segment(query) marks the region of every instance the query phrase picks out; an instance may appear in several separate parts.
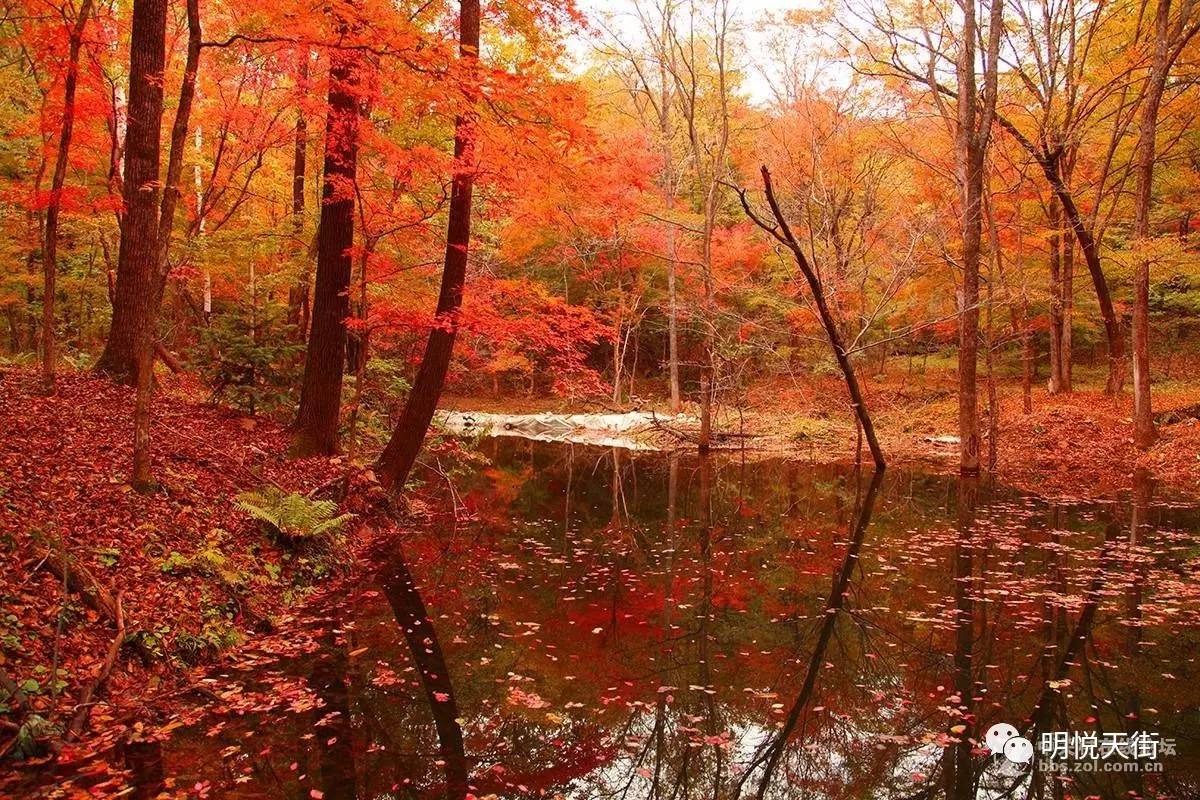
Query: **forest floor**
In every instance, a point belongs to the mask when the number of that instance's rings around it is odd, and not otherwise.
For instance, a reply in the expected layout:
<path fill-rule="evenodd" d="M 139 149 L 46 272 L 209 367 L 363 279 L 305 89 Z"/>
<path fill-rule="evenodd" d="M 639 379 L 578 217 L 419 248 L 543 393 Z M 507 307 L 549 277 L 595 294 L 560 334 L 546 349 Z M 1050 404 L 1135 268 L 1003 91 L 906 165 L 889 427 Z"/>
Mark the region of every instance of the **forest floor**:
<path fill-rule="evenodd" d="M 102 673 L 118 631 L 113 607 L 119 603 L 127 643 L 105 686 L 99 687 L 79 744 L 67 744 L 58 755 L 59 767 L 111 747 L 129 718 L 164 723 L 180 706 L 204 667 L 221 651 L 288 624 L 290 615 L 335 565 L 328 554 L 298 551 L 283 545 L 233 506 L 236 494 L 272 483 L 287 491 L 308 492 L 342 473 L 337 459 L 286 459 L 288 439 L 283 426 L 170 395 L 155 403 L 155 473 L 161 487 L 148 496 L 131 491 L 126 482 L 130 458 L 132 390 L 87 375 L 62 375 L 53 397 L 40 395 L 32 371 L 9 371 L 0 374 L 0 561 L 9 566 L 0 571 L 0 677 L 12 682 L 0 697 L 0 749 L 32 748 L 30 742 L 15 733 L 3 706 L 18 707 L 10 691 L 15 683 L 25 695 L 25 731 L 43 742 L 61 742 L 76 716 L 81 695 Z M 69 590 L 52 566 L 63 561 L 100 591 Z M 101 791 L 106 777 L 97 774 L 91 789 Z"/>
<path fill-rule="evenodd" d="M 22 688 L 27 711 L 66 730 L 77 715 L 80 696 L 103 670 L 117 630 L 111 607 L 119 598 L 128 646 L 92 706 L 80 743 L 62 748 L 59 765 L 113 746 L 131 718 L 169 725 L 189 694 L 203 693 L 203 671 L 220 653 L 241 643 L 261 643 L 269 630 L 286 628 L 330 574 L 346 567 L 359 540 L 344 543 L 349 556 L 300 550 L 280 542 L 233 504 L 238 493 L 271 484 L 289 492 L 309 493 L 354 473 L 358 499 L 370 498 L 369 474 L 354 471 L 340 458 L 288 459 L 288 431 L 277 420 L 255 419 L 205 403 L 202 388 L 170 376 L 155 407 L 155 472 L 162 485 L 148 496 L 127 487 L 132 401 L 131 390 L 82 374 L 63 374 L 55 396 L 42 396 L 29 369 L 0 372 L 0 560 L 10 567 L 0 572 L 0 677 Z M 1146 454 L 1133 448 L 1128 395 L 1115 401 L 1092 389 L 1054 398 L 1035 388 L 1032 413 L 1022 413 L 1019 385 L 1003 385 L 996 466 L 1000 481 L 1046 494 L 1095 497 L 1128 491 L 1136 467 L 1146 467 L 1163 485 L 1189 497 L 1200 496 L 1200 421 L 1189 419 L 1163 428 L 1160 442 Z M 725 446 L 744 442 L 765 454 L 787 454 L 820 462 L 853 459 L 855 437 L 839 384 L 830 377 L 814 384 L 761 387 L 747 397 L 745 410 L 722 409 L 722 428 L 746 435 L 724 439 Z M 891 464 L 949 471 L 955 466 L 956 446 L 936 441 L 955 433 L 956 396 L 952 373 L 915 380 L 902 376 L 868 382 L 869 399 Z M 448 398 L 446 408 L 518 412 L 565 408 L 563 404 L 530 398 Z M 51 566 L 62 559 L 80 567 L 112 600 L 67 590 Z M 1158 410 L 1200 403 L 1200 384 L 1167 383 L 1155 393 Z M 0 690 L 0 748 L 21 747 L 5 707 L 18 705 Z M 602 403 L 569 410 L 600 410 Z M 107 779 L 98 773 L 93 790 Z"/>

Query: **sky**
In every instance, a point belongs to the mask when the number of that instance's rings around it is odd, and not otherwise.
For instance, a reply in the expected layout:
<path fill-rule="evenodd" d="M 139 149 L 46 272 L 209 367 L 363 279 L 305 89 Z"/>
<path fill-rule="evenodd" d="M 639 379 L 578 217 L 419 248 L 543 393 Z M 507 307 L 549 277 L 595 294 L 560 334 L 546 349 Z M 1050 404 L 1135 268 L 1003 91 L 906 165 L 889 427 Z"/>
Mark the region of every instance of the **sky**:
<path fill-rule="evenodd" d="M 744 53 L 750 55 L 761 51 L 755 44 L 763 40 L 763 34 L 755 29 L 768 14 L 780 16 L 787 11 L 803 7 L 812 8 L 817 4 L 812 0 L 730 0 L 730 12 L 746 43 Z M 577 6 L 591 19 L 610 18 L 622 33 L 629 32 L 631 41 L 638 31 L 636 20 L 630 18 L 635 0 L 577 0 Z M 771 99 L 770 86 L 758 66 L 752 62 L 746 64 L 744 88 L 753 103 L 765 103 Z M 596 41 L 586 36 L 578 36 L 570 48 L 578 63 L 584 64 Z M 706 0 L 697 0 L 698 6 L 703 6 Z M 622 19 L 627 21 L 622 25 Z"/>

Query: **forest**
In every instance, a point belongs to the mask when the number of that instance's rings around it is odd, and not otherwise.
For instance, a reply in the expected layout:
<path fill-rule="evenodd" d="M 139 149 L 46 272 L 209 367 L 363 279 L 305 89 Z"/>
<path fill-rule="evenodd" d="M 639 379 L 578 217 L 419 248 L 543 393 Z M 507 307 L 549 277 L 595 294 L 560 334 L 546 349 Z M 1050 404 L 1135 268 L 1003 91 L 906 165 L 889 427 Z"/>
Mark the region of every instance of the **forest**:
<path fill-rule="evenodd" d="M 0 0 L 0 784 L 0 797 L 473 798 L 1179 798 L 1200 796 L 1200 682 L 1200 237 L 1200 126 L 1200 6 L 1188 0 L 285 0 L 252 9 L 227 0 Z"/>

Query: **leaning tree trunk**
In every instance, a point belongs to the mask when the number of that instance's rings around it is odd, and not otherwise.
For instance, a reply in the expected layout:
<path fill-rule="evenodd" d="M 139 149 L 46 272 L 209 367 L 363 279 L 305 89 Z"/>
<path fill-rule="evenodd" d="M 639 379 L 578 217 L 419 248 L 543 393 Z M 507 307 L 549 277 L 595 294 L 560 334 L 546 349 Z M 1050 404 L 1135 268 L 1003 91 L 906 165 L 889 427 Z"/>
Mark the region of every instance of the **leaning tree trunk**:
<path fill-rule="evenodd" d="M 165 65 L 166 0 L 134 0 L 131 38 L 128 113 L 124 152 L 123 196 L 125 213 L 122 221 L 111 327 L 105 347 L 96 365 L 97 370 L 121 381 L 134 383 L 137 373 L 137 347 L 141 338 L 153 339 L 151 313 L 156 287 L 155 273 L 157 264 L 160 184 L 160 140 L 163 109 L 163 77 Z"/>
<path fill-rule="evenodd" d="M 43 251 L 44 287 L 43 292 L 42 347 L 42 375 L 43 391 L 53 393 L 56 374 L 55 297 L 56 293 L 58 224 L 61 207 L 61 197 L 67 169 L 75 115 L 75 101 L 82 36 L 92 5 L 91 0 L 84 0 L 70 34 L 68 62 L 64 83 L 64 102 L 60 136 L 54 171 L 52 177 L 51 192 L 46 212 Z"/>
<path fill-rule="evenodd" d="M 430 333 L 423 359 L 400 420 L 379 460 L 376 471 L 383 486 L 394 493 L 401 490 L 418 455 L 442 392 L 452 355 L 465 281 L 471 230 L 471 213 L 474 178 L 473 112 L 469 111 L 457 118 L 455 124 L 455 172 L 452 183 L 443 274 L 434 327 Z M 462 0 L 460 7 L 460 57 L 471 66 L 478 59 L 480 28 L 480 0 Z M 467 94 L 472 109 L 478 92 L 474 77 L 470 75 Z"/>
<path fill-rule="evenodd" d="M 744 191 L 738 193 L 744 210 L 754 223 L 772 235 L 791 252 L 811 290 L 821 323 L 826 333 L 845 382 L 857 420 L 867 442 L 877 469 L 883 470 L 886 464 L 855 370 L 845 347 L 835 318 L 826 301 L 824 290 L 817 272 L 809 262 L 803 249 L 791 230 L 774 193 L 769 170 L 763 165 L 761 172 L 766 197 L 775 221 L 773 225 L 760 218 L 752 208 Z"/>
<path fill-rule="evenodd" d="M 352 267 L 351 249 L 354 241 L 354 186 L 356 181 L 360 115 L 357 93 L 358 58 L 349 51 L 335 51 L 331 58 L 325 143 L 323 199 L 318 231 L 315 293 L 312 309 L 312 320 L 294 437 L 294 449 L 299 454 L 331 454 L 337 449 L 338 425 L 347 341 L 346 321 L 349 315 L 349 289 Z"/>
<path fill-rule="evenodd" d="M 1060 170 L 1061 152 L 1051 152 L 1036 145 L 1017 128 L 1015 124 L 1002 115 L 996 114 L 995 119 L 1037 162 L 1062 207 L 1063 216 L 1073 232 L 1083 254 L 1095 291 L 1104 326 L 1108 349 L 1109 367 L 1105 392 L 1112 396 L 1119 392 L 1124 380 L 1124 344 L 1122 326 L 1115 311 L 1095 240 L 1085 224 L 1072 195 Z M 936 83 L 937 91 L 956 98 L 956 93 Z"/>

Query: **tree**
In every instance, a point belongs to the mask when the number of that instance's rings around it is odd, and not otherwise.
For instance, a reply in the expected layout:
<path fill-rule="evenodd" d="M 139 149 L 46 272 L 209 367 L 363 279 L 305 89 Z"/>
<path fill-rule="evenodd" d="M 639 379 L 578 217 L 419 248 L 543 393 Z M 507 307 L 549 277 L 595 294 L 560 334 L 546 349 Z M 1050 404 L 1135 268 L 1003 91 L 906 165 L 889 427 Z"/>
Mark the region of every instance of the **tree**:
<path fill-rule="evenodd" d="M 119 380 L 136 383 L 138 344 L 143 338 L 153 338 L 151 313 L 154 307 L 155 279 L 158 251 L 160 185 L 160 143 L 163 108 L 163 78 L 165 66 L 166 0 L 134 0 L 130 51 L 128 118 L 124 146 L 123 197 L 124 201 L 111 328 L 104 348 L 95 369 Z"/>
<path fill-rule="evenodd" d="M 1195 3 L 1185 0 L 1181 3 L 1175 20 L 1171 16 L 1171 0 L 1157 0 L 1151 41 L 1152 54 L 1139 111 L 1138 135 L 1133 157 L 1136 182 L 1133 233 L 1135 247 L 1144 249 L 1151 234 L 1150 216 L 1155 168 L 1158 119 L 1171 68 L 1185 46 L 1200 29 Z M 1150 255 L 1144 252 L 1137 254 L 1134 281 L 1132 368 L 1133 366 L 1135 443 L 1144 449 L 1152 445 L 1157 437 L 1151 401 L 1149 309 Z"/>
<path fill-rule="evenodd" d="M 149 269 L 139 263 L 132 276 L 147 283 L 132 290 L 138 298 L 131 315 L 139 321 L 135 328 L 134 349 L 135 400 L 133 465 L 131 484 L 141 492 L 151 488 L 151 408 L 153 389 L 153 367 L 155 352 L 155 328 L 168 272 L 170 241 L 178 200 L 181 193 L 180 182 L 199 59 L 201 35 L 198 0 L 187 0 L 188 44 L 185 69 L 172 131 L 165 182 L 163 188 L 157 223 L 153 225 L 152 250 L 144 256 L 139 246 L 138 257 L 149 259 Z M 157 137 L 161 127 L 162 88 L 157 93 L 157 116 L 153 131 L 142 134 Z M 130 180 L 130 171 L 127 166 L 125 186 L 127 195 L 132 191 L 144 191 L 143 183 Z M 157 183 L 158 163 L 158 145 L 155 141 L 153 172 Z M 122 229 L 122 253 L 125 247 L 125 225 Z M 131 110 L 133 106 L 132 76 L 134 72 L 131 66 Z M 150 163 L 145 166 L 150 175 Z M 131 121 L 130 132 L 135 128 Z"/>
<path fill-rule="evenodd" d="M 959 351 L 958 355 L 959 395 L 960 470 L 965 476 L 979 472 L 979 440 L 977 376 L 979 333 L 979 288 L 982 233 L 985 160 L 997 103 L 998 60 L 1003 14 L 1003 0 L 990 0 L 990 19 L 985 32 L 976 22 L 976 0 L 958 0 L 963 16 L 958 43 L 957 82 L 957 114 L 954 127 L 957 176 L 961 197 L 961 255 L 963 275 L 959 311 Z M 986 32 L 986 49 L 982 56 L 982 90 L 977 89 L 977 39 L 982 41 Z"/>
<path fill-rule="evenodd" d="M 792 254 L 809 287 L 818 310 L 819 317 L 833 351 L 847 388 L 853 409 L 878 470 L 886 468 L 886 461 L 876 436 L 875 430 L 847 348 L 843 342 L 838 323 L 828 305 L 824 289 L 816 268 L 810 264 L 801 245 L 794 235 L 775 195 L 769 170 L 764 165 L 761 169 L 764 192 L 774 220 L 774 225 L 765 220 L 754 211 L 744 190 L 739 193 L 743 208 L 748 216 L 762 229 L 768 233 Z"/>
<path fill-rule="evenodd" d="M 70 32 L 67 69 L 64 81 L 64 98 L 61 128 L 44 228 L 43 262 L 42 373 L 43 391 L 53 393 L 55 383 L 56 357 L 55 304 L 56 296 L 58 225 L 76 111 L 76 91 L 84 30 L 92 7 L 92 0 L 83 0 Z"/>
<path fill-rule="evenodd" d="M 337 447 L 341 393 L 344 373 L 347 335 L 346 322 L 349 315 L 349 295 L 354 237 L 354 194 L 359 146 L 361 66 L 359 57 L 354 49 L 336 49 L 331 53 L 323 173 L 323 198 L 317 236 L 317 265 L 312 312 L 312 327 L 308 342 L 303 379 L 294 435 L 294 450 L 299 454 L 333 453 Z M 347 24 L 340 24 L 342 36 L 347 33 Z"/>
<path fill-rule="evenodd" d="M 454 154 L 455 159 L 447 226 L 447 242 L 435 322 L 430 333 L 418 373 L 401 417 L 377 463 L 377 474 L 382 485 L 394 493 L 402 489 L 419 452 L 439 401 L 448 371 L 458 325 L 457 316 L 462 303 L 471 237 L 472 198 L 474 183 L 474 119 L 473 106 L 478 94 L 474 81 L 468 77 L 467 97 L 468 111 L 457 116 L 455 122 Z M 480 30 L 480 0 L 461 0 L 459 24 L 460 57 L 470 71 L 479 58 Z"/>
<path fill-rule="evenodd" d="M 1047 112 L 1039 118 L 1042 126 L 1033 140 L 1009 117 L 993 108 L 993 121 L 1017 141 L 1038 166 L 1061 208 L 1066 225 L 1071 229 L 1083 255 L 1094 287 L 1108 345 L 1108 374 L 1105 391 L 1112 396 L 1119 391 L 1124 379 L 1124 333 L 1101 262 L 1097 211 L 1087 220 L 1070 186 L 1064 143 L 1053 138 L 1053 115 Z M 940 77 L 948 68 L 957 71 L 958 54 L 953 58 L 940 47 L 948 31 L 934 29 L 920 13 L 916 21 L 920 37 L 909 37 L 890 12 L 881 15 L 873 10 L 865 17 L 868 24 L 885 37 L 887 55 L 880 54 L 877 44 L 848 29 L 850 35 L 865 51 L 870 61 L 883 67 L 884 74 L 926 85 L 934 95 L 942 117 L 949 117 L 948 110 L 942 107 L 942 96 L 959 102 L 959 91 L 942 82 Z M 1113 122 L 1103 174 L 1097 182 L 1098 199 L 1119 191 L 1120 181 L 1114 187 L 1108 180 L 1108 170 L 1129 118 L 1121 113 L 1125 98 L 1121 94 L 1116 112 L 1110 112 Z M 1053 75 L 1062 54 L 1040 55 L 1035 51 L 1033 58 Z M 1009 57 L 1006 63 L 1016 60 L 1023 85 L 1036 87 L 1038 83 L 1020 69 L 1021 57 Z M 1094 103 L 1080 103 L 1095 113 L 1105 110 L 1103 104 L 1106 93 L 1098 91 L 1100 99 Z M 1074 117 L 1080 130 L 1090 127 L 1089 116 L 1076 110 Z M 1052 90 L 1039 95 L 1044 108 L 1053 109 L 1053 94 Z M 1057 47 L 1061 37 L 1051 31 L 1048 39 L 1053 47 Z M 1115 84 L 1106 80 L 1099 88 L 1106 91 Z M 1052 78 L 1049 84 L 1050 89 L 1057 85 Z"/>

